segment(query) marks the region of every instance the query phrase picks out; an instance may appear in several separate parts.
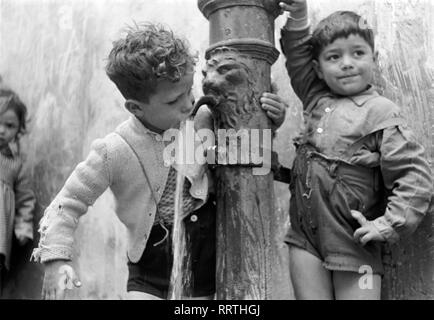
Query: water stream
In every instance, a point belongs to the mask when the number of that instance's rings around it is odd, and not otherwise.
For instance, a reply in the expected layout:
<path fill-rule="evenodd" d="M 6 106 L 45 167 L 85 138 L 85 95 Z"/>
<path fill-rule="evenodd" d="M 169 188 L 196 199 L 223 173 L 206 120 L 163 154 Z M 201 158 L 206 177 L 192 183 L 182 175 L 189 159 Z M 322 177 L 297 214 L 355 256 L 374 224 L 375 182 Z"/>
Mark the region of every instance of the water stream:
<path fill-rule="evenodd" d="M 189 290 L 191 282 L 191 275 L 190 254 L 188 249 L 188 245 L 184 220 L 183 203 L 183 192 L 185 177 L 178 169 L 176 183 L 173 233 L 172 238 L 173 260 L 173 264 L 168 296 L 170 300 L 180 300 L 189 295 Z M 185 140 L 181 139 L 179 146 L 185 151 Z M 181 133 L 186 126 L 184 121 L 180 127 Z M 175 159 L 180 164 L 182 160 L 179 157 Z M 178 152 L 176 156 L 180 156 Z"/>

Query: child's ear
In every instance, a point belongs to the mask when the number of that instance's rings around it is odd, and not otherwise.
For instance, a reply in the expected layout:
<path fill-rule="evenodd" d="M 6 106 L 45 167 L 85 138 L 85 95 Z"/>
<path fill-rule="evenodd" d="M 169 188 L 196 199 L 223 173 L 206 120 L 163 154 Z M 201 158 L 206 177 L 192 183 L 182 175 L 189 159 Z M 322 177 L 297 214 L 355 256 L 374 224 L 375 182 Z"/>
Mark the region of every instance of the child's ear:
<path fill-rule="evenodd" d="M 316 60 L 312 60 L 314 69 L 320 79 L 324 79 L 323 73 L 322 72 L 318 61 Z"/>
<path fill-rule="evenodd" d="M 137 104 L 132 101 L 128 100 L 125 103 L 125 108 L 131 113 L 137 117 L 138 117 L 142 116 L 143 112 L 142 108 Z"/>

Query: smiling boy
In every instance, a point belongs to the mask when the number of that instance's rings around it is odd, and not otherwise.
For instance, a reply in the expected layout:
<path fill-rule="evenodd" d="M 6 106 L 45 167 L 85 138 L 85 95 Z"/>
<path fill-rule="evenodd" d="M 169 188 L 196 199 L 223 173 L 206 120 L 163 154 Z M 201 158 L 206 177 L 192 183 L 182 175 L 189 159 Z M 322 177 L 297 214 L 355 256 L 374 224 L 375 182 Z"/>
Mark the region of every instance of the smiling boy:
<path fill-rule="evenodd" d="M 393 102 L 379 95 L 372 83 L 377 57 L 374 42 L 374 33 L 360 16 L 353 12 L 345 11 L 335 12 L 320 22 L 310 35 L 306 0 L 288 0 L 280 3 L 281 8 L 290 14 L 286 25 L 282 30 L 281 45 L 287 59 L 286 65 L 293 89 L 303 103 L 306 128 L 296 142 L 297 154 L 292 170 L 290 214 L 291 226 L 284 241 L 289 245 L 291 277 L 297 299 L 379 299 L 381 294 L 381 278 L 383 271 L 380 243 L 385 242 L 394 243 L 413 232 L 430 209 L 432 194 L 432 180 L 430 168 L 424 153 L 424 149 L 415 139 L 399 109 Z M 367 289 L 359 286 L 360 270 L 370 270 L 372 278 L 372 287 Z"/>

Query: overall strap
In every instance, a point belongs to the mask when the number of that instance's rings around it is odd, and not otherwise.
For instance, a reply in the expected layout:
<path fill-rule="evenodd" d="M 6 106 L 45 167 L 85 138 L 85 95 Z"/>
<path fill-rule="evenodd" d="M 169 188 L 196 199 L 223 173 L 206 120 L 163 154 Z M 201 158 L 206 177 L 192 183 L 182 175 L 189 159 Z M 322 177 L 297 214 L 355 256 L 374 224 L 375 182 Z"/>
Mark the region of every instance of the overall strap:
<path fill-rule="evenodd" d="M 385 129 L 389 127 L 393 127 L 405 124 L 405 120 L 402 118 L 394 117 L 396 118 L 391 118 L 386 120 L 382 122 L 367 134 L 355 141 L 343 154 L 346 159 L 350 159 L 367 141 L 368 140 L 370 135 L 374 133 Z"/>
<path fill-rule="evenodd" d="M 146 171 L 141 161 L 139 156 L 135 150 L 129 142 L 121 133 L 117 132 L 114 132 L 121 137 L 134 153 L 141 167 L 144 174 L 152 195 L 156 205 L 157 207 L 159 202 L 157 199 L 158 199 L 156 195 Z"/>

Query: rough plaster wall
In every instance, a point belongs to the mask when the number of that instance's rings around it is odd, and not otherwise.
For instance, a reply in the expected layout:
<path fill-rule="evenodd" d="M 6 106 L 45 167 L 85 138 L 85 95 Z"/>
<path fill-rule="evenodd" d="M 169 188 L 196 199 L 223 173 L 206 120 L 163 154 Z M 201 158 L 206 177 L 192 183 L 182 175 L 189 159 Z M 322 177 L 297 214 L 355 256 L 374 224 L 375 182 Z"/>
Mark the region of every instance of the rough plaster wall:
<path fill-rule="evenodd" d="M 111 47 L 111 42 L 120 36 L 119 30 L 134 21 L 161 21 L 189 39 L 193 48 L 199 52 L 198 71 L 204 63 L 203 55 L 208 45 L 208 24 L 196 7 L 196 0 L 130 0 L 126 1 L 114 0 L 0 0 L 0 72 L 5 82 L 17 91 L 28 106 L 31 114 L 30 134 L 24 141 L 33 165 L 34 184 L 39 203 L 36 221 L 41 217 L 43 209 L 48 205 L 74 167 L 88 152 L 91 141 L 106 134 L 128 116 L 122 105 L 123 99 L 104 74 L 105 59 Z M 433 17 L 434 4 L 429 1 L 320 0 L 311 2 L 311 19 L 314 24 L 321 18 L 333 11 L 344 8 L 364 13 L 378 29 L 378 46 L 380 53 L 381 78 L 379 82 L 385 94 L 399 103 L 432 156 L 433 113 L 434 39 Z M 126 268 L 124 230 L 114 214 L 112 195 L 108 192 L 102 196 L 82 219 L 76 234 L 76 264 L 83 282 L 83 288 L 71 294 L 70 299 L 121 299 L 125 297 Z M 432 220 L 430 216 L 415 236 L 403 244 L 388 251 L 386 258 L 390 270 L 386 285 L 388 298 L 434 298 Z M 290 88 L 282 56 L 273 67 L 273 77 L 280 90 L 280 94 L 290 102 L 287 118 L 275 141 L 275 147 L 279 153 L 281 162 L 290 167 L 293 157 L 293 150 L 289 141 L 300 128 L 301 120 L 300 104 Z M 27 262 L 31 248 L 15 248 L 15 266 L 7 292 L 8 297 L 27 298 L 38 298 L 41 287 L 42 271 L 39 265 Z M 277 239 L 283 238 L 288 219 L 287 213 L 289 198 L 287 186 L 276 182 L 276 216 L 282 227 Z M 293 298 L 288 275 L 286 249 L 282 242 L 280 260 L 275 265 L 282 273 L 282 280 L 278 289 L 283 300 Z M 195 80 L 195 95 L 200 96 L 200 71 Z M 277 20 L 276 38 L 284 21 L 282 17 Z"/>
<path fill-rule="evenodd" d="M 416 135 L 427 149 L 431 164 L 434 156 L 433 140 L 434 130 L 434 31 L 433 23 L 434 19 L 434 5 L 432 1 L 406 1 L 396 3 L 392 1 L 375 3 L 375 12 L 384 12 L 388 14 L 377 20 L 379 31 L 385 30 L 379 40 L 382 44 L 383 59 L 381 60 L 382 78 L 382 86 L 385 94 L 400 105 L 409 122 L 415 130 Z M 384 288 L 385 298 L 396 299 L 434 299 L 434 262 L 433 213 L 430 213 L 414 236 L 387 250 L 385 256 L 387 274 Z"/>

